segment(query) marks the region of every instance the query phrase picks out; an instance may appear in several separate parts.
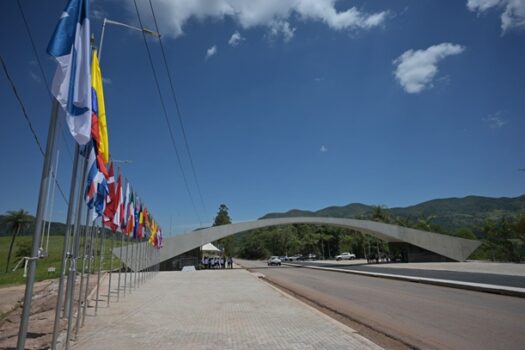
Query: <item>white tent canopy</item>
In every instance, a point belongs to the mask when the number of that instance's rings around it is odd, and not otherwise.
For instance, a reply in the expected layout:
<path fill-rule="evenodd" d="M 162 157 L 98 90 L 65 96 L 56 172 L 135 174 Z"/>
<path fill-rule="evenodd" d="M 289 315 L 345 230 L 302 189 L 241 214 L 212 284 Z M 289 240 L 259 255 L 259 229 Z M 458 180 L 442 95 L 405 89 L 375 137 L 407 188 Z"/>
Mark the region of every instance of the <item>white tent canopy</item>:
<path fill-rule="evenodd" d="M 216 252 L 220 252 L 220 249 L 219 249 L 211 243 L 208 243 L 204 245 L 201 247 L 202 252 L 203 251 Z"/>

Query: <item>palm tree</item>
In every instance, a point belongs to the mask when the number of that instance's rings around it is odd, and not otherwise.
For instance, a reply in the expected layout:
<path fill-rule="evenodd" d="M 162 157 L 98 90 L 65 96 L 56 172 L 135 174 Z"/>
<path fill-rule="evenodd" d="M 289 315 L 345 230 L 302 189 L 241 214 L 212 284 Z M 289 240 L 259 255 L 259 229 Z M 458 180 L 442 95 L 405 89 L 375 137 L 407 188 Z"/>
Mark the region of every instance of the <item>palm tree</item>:
<path fill-rule="evenodd" d="M 11 227 L 13 234 L 10 245 L 7 258 L 6 268 L 5 272 L 7 273 L 9 268 L 10 259 L 11 259 L 12 250 L 14 243 L 16 237 L 23 228 L 33 221 L 33 218 L 29 214 L 29 213 L 22 209 L 16 211 L 8 211 L 6 216 L 5 221 Z"/>

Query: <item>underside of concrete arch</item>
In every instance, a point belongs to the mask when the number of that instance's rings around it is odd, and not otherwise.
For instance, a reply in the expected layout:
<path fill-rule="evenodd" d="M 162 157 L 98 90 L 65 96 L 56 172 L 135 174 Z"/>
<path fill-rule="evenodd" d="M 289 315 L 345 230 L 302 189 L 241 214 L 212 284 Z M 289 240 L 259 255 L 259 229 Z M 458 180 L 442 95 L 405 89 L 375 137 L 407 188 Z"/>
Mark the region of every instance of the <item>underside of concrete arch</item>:
<path fill-rule="evenodd" d="M 311 224 L 330 225 L 352 229 L 377 238 L 386 242 L 395 242 L 431 252 L 448 260 L 463 261 L 467 259 L 482 242 L 404 227 L 372 221 L 326 217 L 291 217 L 287 218 L 264 219 L 199 229 L 185 234 L 165 238 L 163 247 L 160 251 L 160 263 L 200 247 L 205 244 L 235 234 L 265 227 L 290 224 Z M 117 247 L 113 252 L 118 255 Z M 123 262 L 128 265 L 125 258 Z"/>

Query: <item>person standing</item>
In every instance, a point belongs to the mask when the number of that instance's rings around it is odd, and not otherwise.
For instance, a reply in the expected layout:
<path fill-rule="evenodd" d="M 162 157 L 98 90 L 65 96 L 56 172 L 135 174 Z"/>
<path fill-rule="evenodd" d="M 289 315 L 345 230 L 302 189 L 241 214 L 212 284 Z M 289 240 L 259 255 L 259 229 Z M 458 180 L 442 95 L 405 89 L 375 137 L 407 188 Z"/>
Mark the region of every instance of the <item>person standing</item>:
<path fill-rule="evenodd" d="M 233 267 L 233 260 L 231 256 L 228 258 L 228 263 L 231 270 Z"/>

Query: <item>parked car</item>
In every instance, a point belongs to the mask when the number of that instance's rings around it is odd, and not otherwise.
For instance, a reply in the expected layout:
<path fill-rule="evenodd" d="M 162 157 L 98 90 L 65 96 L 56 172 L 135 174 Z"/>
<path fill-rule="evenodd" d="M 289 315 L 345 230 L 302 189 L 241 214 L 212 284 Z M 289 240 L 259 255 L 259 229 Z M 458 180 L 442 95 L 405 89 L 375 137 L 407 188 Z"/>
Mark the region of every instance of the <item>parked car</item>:
<path fill-rule="evenodd" d="M 356 259 L 356 255 L 352 253 L 347 252 L 343 252 L 342 254 L 336 256 L 336 260 L 338 261 L 343 260 L 351 260 Z"/>
<path fill-rule="evenodd" d="M 270 258 L 267 262 L 268 266 L 279 266 L 281 265 L 281 261 L 278 256 L 272 256 Z"/>
<path fill-rule="evenodd" d="M 316 254 L 311 253 L 305 258 L 308 260 L 317 260 L 317 258 Z"/>
<path fill-rule="evenodd" d="M 302 255 L 298 254 L 295 255 L 288 258 L 288 261 L 293 261 L 304 260 L 303 258 L 302 260 Z"/>
<path fill-rule="evenodd" d="M 287 256 L 280 256 L 279 259 L 284 262 L 289 261 L 289 257 Z"/>

